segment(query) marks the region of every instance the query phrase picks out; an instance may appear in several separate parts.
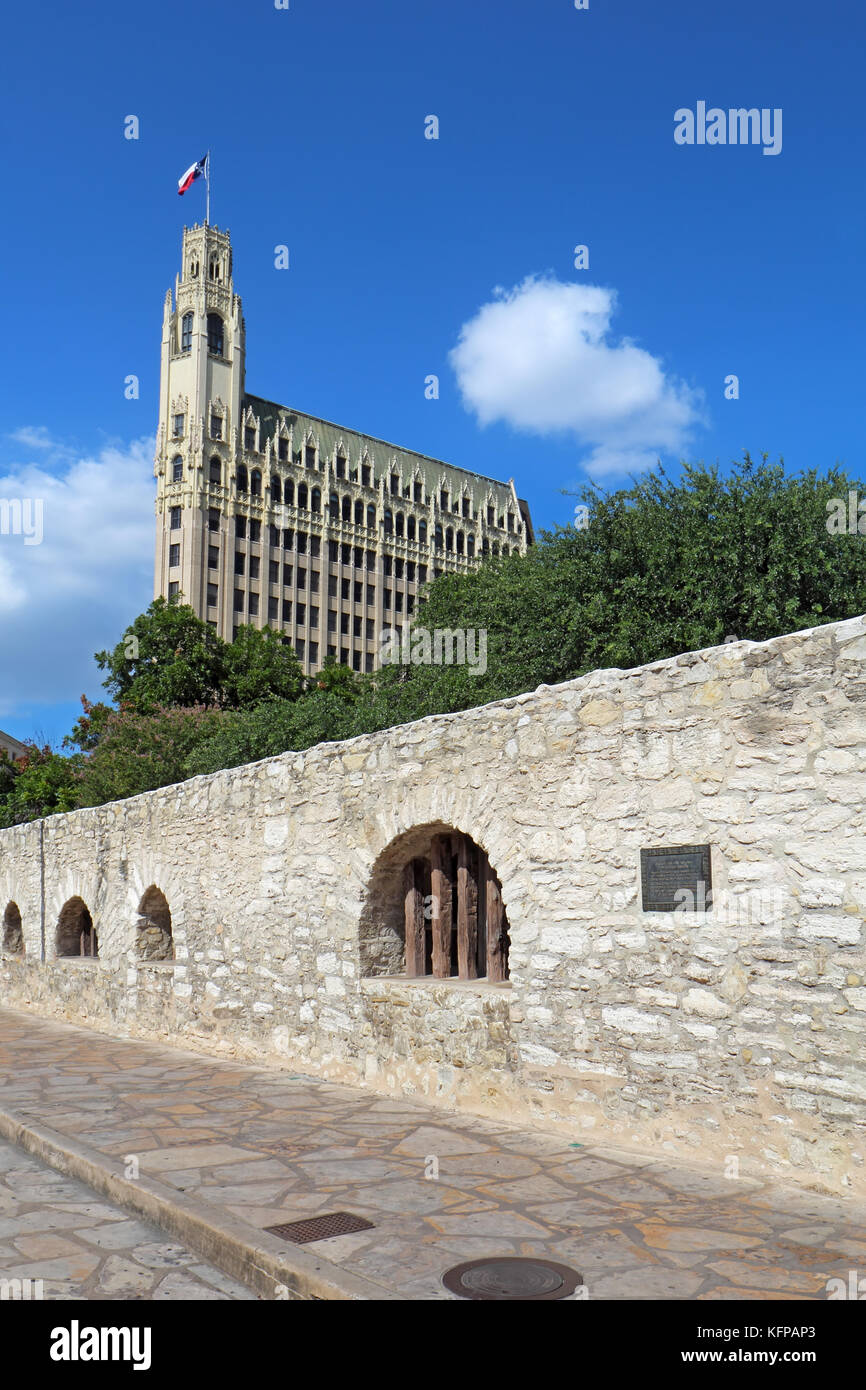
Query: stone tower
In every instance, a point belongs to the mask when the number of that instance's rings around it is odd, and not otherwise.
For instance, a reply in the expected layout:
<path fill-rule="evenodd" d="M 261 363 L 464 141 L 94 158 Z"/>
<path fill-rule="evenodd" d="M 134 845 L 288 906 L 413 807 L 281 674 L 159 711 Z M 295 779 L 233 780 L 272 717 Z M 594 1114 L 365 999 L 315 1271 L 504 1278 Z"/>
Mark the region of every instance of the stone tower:
<path fill-rule="evenodd" d="M 159 421 L 155 470 L 158 481 L 158 517 L 155 574 L 155 596 L 180 592 L 200 615 L 207 609 L 207 583 L 216 579 L 227 610 L 214 620 L 221 632 L 232 631 L 230 575 L 207 571 L 208 548 L 217 542 L 223 568 L 230 556 L 228 511 L 222 507 L 219 542 L 212 530 L 213 502 L 228 497 L 230 464 L 242 411 L 245 364 L 245 331 L 240 299 L 233 291 L 230 234 L 206 224 L 183 229 L 182 272 L 165 298 L 161 354 Z M 216 478 L 216 459 L 222 475 Z"/>

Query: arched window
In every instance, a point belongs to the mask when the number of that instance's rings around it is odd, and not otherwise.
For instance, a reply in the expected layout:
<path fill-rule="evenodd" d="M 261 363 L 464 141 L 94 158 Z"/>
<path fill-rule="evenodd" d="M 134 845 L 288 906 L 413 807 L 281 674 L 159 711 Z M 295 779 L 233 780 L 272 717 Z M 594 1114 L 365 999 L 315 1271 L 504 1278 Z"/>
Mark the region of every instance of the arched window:
<path fill-rule="evenodd" d="M 350 496 L 344 496 L 342 499 L 342 520 L 347 523 L 350 523 L 352 519 L 352 504 Z"/>
<path fill-rule="evenodd" d="M 385 535 L 393 535 L 393 516 L 390 508 L 386 508 L 384 514 L 384 520 L 383 525 Z"/>
<path fill-rule="evenodd" d="M 330 518 L 334 521 L 339 521 L 340 511 L 340 500 L 337 492 L 331 492 L 329 498 L 329 510 Z"/>
<path fill-rule="evenodd" d="M 3 923 L 2 950 L 10 954 L 22 954 L 24 950 L 23 931 L 21 914 L 17 904 L 13 901 L 8 903 L 4 912 Z"/>
<path fill-rule="evenodd" d="M 224 327 L 222 318 L 217 313 L 210 313 L 207 317 L 208 351 L 215 356 L 223 357 L 224 349 Z"/>
<path fill-rule="evenodd" d="M 484 849 L 467 835 L 440 822 L 418 826 L 398 837 L 378 856 L 368 884 L 360 921 L 360 947 L 362 975 L 474 979 L 486 977 L 493 984 L 508 979 L 509 929 L 502 887 Z"/>
<path fill-rule="evenodd" d="M 290 478 L 284 479 L 284 504 L 288 506 L 294 505 L 294 481 Z"/>
<path fill-rule="evenodd" d="M 254 469 L 251 474 L 250 485 L 250 492 L 253 497 L 261 497 L 262 493 L 262 475 L 259 469 Z"/>
<path fill-rule="evenodd" d="M 415 517 L 410 515 L 407 519 L 406 530 L 406 535 L 408 540 L 414 541 L 416 537 L 416 521 Z"/>
<path fill-rule="evenodd" d="M 248 471 L 246 465 L 239 465 L 237 472 L 237 489 L 239 493 L 245 493 L 249 491 Z"/>
<path fill-rule="evenodd" d="M 492 556 L 498 556 L 499 552 L 499 544 L 495 541 L 492 546 Z"/>
<path fill-rule="evenodd" d="M 76 896 L 67 901 L 59 915 L 55 936 L 55 950 L 57 958 L 70 957 L 89 957 L 94 958 L 98 956 L 98 946 L 97 935 L 90 912 L 81 898 Z"/>
<path fill-rule="evenodd" d="M 314 487 L 311 492 L 310 499 L 310 510 L 314 513 L 321 513 L 321 498 L 322 496 L 320 488 Z"/>
<path fill-rule="evenodd" d="M 163 893 L 155 886 L 151 886 L 145 893 L 139 905 L 136 938 L 136 953 L 141 960 L 169 961 L 174 959 L 174 948 L 172 934 L 172 919 L 168 903 Z"/>
<path fill-rule="evenodd" d="M 188 312 L 183 315 L 181 322 L 181 352 L 187 352 L 191 351 L 193 326 L 193 316 L 192 312 Z"/>
<path fill-rule="evenodd" d="M 418 535 L 419 544 L 427 544 L 428 538 L 428 530 L 426 521 L 422 519 L 419 520 Z"/>
<path fill-rule="evenodd" d="M 282 500 L 282 490 L 280 477 L 276 475 L 272 475 L 270 483 L 271 501 L 275 504 L 280 504 Z"/>
<path fill-rule="evenodd" d="M 446 531 L 445 536 L 445 548 L 447 552 L 452 552 L 454 547 L 454 535 L 453 530 L 450 526 Z"/>
<path fill-rule="evenodd" d="M 363 526 L 365 511 L 363 502 L 359 498 L 354 505 L 354 522 L 356 526 Z"/>
<path fill-rule="evenodd" d="M 475 553 L 475 539 L 474 535 L 470 533 L 467 539 L 467 555 L 470 557 L 474 557 Z"/>
<path fill-rule="evenodd" d="M 171 469 L 171 482 L 182 482 L 183 472 L 183 461 L 181 455 L 175 455 L 172 460 Z"/>
<path fill-rule="evenodd" d="M 456 552 L 461 555 L 464 554 L 465 542 L 465 537 L 463 531 L 458 531 L 456 538 Z"/>
<path fill-rule="evenodd" d="M 217 485 L 221 484 L 222 476 L 222 469 L 221 460 L 216 455 L 210 458 L 209 467 L 209 472 L 210 482 Z"/>
<path fill-rule="evenodd" d="M 367 509 L 367 528 L 371 530 L 376 530 L 377 520 L 376 508 L 374 504 L 368 504 Z"/>
<path fill-rule="evenodd" d="M 398 512 L 395 521 L 395 533 L 397 537 L 403 537 L 404 535 L 405 519 L 403 513 Z"/>
<path fill-rule="evenodd" d="M 484 537 L 482 541 L 482 556 L 485 556 L 489 554 L 489 542 L 488 538 Z"/>
<path fill-rule="evenodd" d="M 299 483 L 297 491 L 297 506 L 302 509 L 306 509 L 308 505 L 308 489 L 306 483 Z"/>

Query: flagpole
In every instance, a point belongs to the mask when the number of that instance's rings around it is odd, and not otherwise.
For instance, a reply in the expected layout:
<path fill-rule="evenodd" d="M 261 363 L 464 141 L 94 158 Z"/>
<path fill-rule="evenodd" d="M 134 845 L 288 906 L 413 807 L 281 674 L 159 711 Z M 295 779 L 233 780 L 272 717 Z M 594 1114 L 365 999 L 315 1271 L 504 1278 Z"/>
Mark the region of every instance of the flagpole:
<path fill-rule="evenodd" d="M 207 166 L 206 187 L 206 225 L 210 224 L 210 188 L 211 158 L 210 152 L 208 150 L 206 168 Z"/>

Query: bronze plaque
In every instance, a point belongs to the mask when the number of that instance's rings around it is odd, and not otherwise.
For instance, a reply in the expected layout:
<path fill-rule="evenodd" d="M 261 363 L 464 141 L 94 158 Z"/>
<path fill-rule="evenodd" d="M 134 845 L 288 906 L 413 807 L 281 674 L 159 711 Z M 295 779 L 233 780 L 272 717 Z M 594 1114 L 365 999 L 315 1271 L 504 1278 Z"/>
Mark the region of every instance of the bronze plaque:
<path fill-rule="evenodd" d="M 712 906 L 710 845 L 691 845 L 641 850 L 641 874 L 642 906 L 644 912 L 708 912 Z"/>

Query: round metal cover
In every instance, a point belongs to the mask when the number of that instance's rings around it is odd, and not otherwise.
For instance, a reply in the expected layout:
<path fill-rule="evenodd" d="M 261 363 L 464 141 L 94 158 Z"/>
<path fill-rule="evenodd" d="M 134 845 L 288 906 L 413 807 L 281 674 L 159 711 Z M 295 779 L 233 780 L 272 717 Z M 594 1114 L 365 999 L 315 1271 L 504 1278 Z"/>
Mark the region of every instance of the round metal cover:
<path fill-rule="evenodd" d="M 583 1281 L 581 1275 L 566 1266 L 549 1261 L 525 1257 L 491 1257 L 460 1264 L 443 1274 L 443 1282 L 446 1288 L 464 1298 L 478 1300 L 555 1300 L 569 1297 Z"/>

